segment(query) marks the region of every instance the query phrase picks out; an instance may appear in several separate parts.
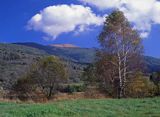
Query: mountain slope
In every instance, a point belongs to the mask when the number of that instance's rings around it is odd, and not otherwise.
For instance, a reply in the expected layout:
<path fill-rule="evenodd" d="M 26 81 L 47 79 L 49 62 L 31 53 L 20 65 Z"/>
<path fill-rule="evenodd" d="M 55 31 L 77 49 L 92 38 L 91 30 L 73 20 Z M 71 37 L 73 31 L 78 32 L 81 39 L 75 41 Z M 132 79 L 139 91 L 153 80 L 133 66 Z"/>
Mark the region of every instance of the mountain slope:
<path fill-rule="evenodd" d="M 95 49 L 83 48 L 70 48 L 64 47 L 66 48 L 58 47 L 50 46 L 46 46 L 35 43 L 15 43 L 15 44 L 28 46 L 31 47 L 39 49 L 44 51 L 49 54 L 58 56 L 63 58 L 69 60 L 76 62 L 83 63 L 92 63 L 94 61 L 95 57 L 95 51 L 96 53 Z"/>
<path fill-rule="evenodd" d="M 20 45 L 8 44 L 0 44 L 0 77 L 0 83 L 1 83 L 6 86 L 7 86 L 7 88 L 14 83 L 17 78 L 22 77 L 22 76 L 27 70 L 29 65 L 34 61 L 35 61 L 40 58 L 44 56 L 48 55 L 45 51 L 34 48 L 29 47 Z"/>
<path fill-rule="evenodd" d="M 151 72 L 160 71 L 160 59 L 148 56 L 145 56 L 145 62 L 147 66 L 148 70 L 148 72 Z"/>
<path fill-rule="evenodd" d="M 88 63 L 92 63 L 95 59 L 96 49 L 82 48 L 67 48 L 46 46 L 34 43 L 16 43 L 18 44 L 32 47 L 40 49 L 48 53 L 49 54 L 51 54 L 61 57 L 70 61 L 72 61 L 80 63 L 84 63 L 84 64 Z M 147 66 L 147 72 L 151 72 L 160 71 L 160 59 L 152 57 L 146 56 L 144 58 L 146 66 Z"/>

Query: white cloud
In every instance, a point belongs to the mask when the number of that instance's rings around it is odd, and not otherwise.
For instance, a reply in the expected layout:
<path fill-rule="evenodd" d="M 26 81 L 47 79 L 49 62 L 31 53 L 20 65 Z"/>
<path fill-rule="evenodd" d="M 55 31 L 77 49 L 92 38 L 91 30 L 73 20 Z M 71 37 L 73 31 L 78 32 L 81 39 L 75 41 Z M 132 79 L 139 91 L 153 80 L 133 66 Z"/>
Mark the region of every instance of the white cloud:
<path fill-rule="evenodd" d="M 118 7 L 120 3 L 120 0 L 79 0 L 85 3 L 85 4 L 89 3 L 88 4 L 98 7 L 100 9 L 104 9 Z"/>
<path fill-rule="evenodd" d="M 117 8 L 124 12 L 125 16 L 127 17 L 129 21 L 135 24 L 135 28 L 141 32 L 142 37 L 147 37 L 149 34 L 151 30 L 152 24 L 160 24 L 160 1 L 156 0 L 79 0 L 81 1 L 88 4 L 93 5 L 100 9 L 105 10 L 113 8 Z"/>
<path fill-rule="evenodd" d="M 149 33 L 147 32 L 141 32 L 140 34 L 141 38 L 147 38 L 149 35 Z"/>
<path fill-rule="evenodd" d="M 94 14 L 90 8 L 91 7 L 85 7 L 81 5 L 59 5 L 55 6 L 50 6 L 44 9 L 39 13 L 32 17 L 28 23 L 28 28 L 31 30 L 40 31 L 48 35 L 47 36 L 47 39 L 54 39 L 58 36 L 63 33 L 73 32 L 73 31 L 77 33 L 77 32 L 81 32 L 85 30 L 90 26 L 98 26 L 103 24 L 103 18 Z M 50 38 L 48 38 L 48 37 L 52 37 Z"/>

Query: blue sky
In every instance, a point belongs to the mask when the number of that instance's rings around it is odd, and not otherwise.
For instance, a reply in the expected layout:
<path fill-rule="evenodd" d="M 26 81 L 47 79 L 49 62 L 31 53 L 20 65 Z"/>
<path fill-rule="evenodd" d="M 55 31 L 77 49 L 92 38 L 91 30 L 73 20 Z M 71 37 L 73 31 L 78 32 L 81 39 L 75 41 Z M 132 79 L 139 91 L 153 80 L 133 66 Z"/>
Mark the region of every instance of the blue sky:
<path fill-rule="evenodd" d="M 43 44 L 64 43 L 69 43 L 77 45 L 83 47 L 97 47 L 98 45 L 97 41 L 97 37 L 102 27 L 102 19 L 104 15 L 110 13 L 111 9 L 116 7 L 111 4 L 104 6 L 100 4 L 92 2 L 92 0 L 79 0 L 81 1 L 75 0 L 0 0 L 0 20 L 1 18 L 0 27 L 0 42 L 6 43 L 23 42 L 35 42 Z M 137 23 L 144 22 L 146 20 L 140 21 L 142 20 L 135 21 L 134 16 L 131 20 L 137 27 L 141 33 L 141 34 L 145 35 L 145 39 L 143 39 L 145 50 L 146 55 L 152 56 L 160 58 L 160 25 L 158 17 L 155 18 L 156 15 L 154 15 L 154 24 L 148 26 L 148 22 L 142 26 Z M 41 16 L 45 17 L 50 9 L 53 11 L 55 9 L 60 15 L 57 19 L 61 18 L 62 15 L 65 21 L 70 15 L 63 14 L 59 9 L 66 8 L 69 10 L 75 9 L 82 10 L 78 12 L 84 16 L 86 15 L 83 11 L 85 11 L 92 16 L 84 18 L 86 17 L 79 18 L 79 16 L 71 18 L 70 22 L 71 22 L 70 26 L 65 24 L 61 25 L 69 28 L 63 29 L 57 29 L 50 27 L 48 27 L 54 30 L 48 31 L 44 25 L 48 23 L 48 22 L 43 22 L 43 25 L 39 25 L 39 23 L 37 27 L 37 22 L 35 22 L 35 19 L 31 19 L 37 14 L 41 15 Z M 47 8 L 50 6 L 57 6 L 46 10 L 46 11 L 42 9 Z M 53 16 L 58 15 L 54 13 L 48 16 L 53 18 Z M 84 20 L 87 22 L 87 19 L 92 21 L 88 21 L 88 23 L 85 23 Z M 78 13 L 73 11 L 73 15 Z M 132 3 L 127 3 L 127 5 L 134 4 Z M 60 6 L 63 4 L 68 6 Z M 140 28 L 142 27 L 147 27 L 144 29 Z M 72 7 L 69 5 L 74 4 Z M 129 14 L 127 18 L 130 18 Z M 151 1 L 156 1 L 154 0 L 148 0 Z M 56 22 L 57 23 L 57 20 L 53 20 Z M 80 6 L 74 6 L 75 5 L 79 5 Z M 153 11 L 158 11 L 157 9 Z M 49 20 L 51 19 L 43 18 Z M 59 24 L 63 22 L 58 22 Z M 29 24 L 29 29 L 27 28 Z M 149 19 L 151 18 L 146 17 Z M 125 11 L 127 13 L 129 12 Z M 52 25 L 55 26 L 55 24 Z M 148 9 L 143 9 L 146 10 Z"/>

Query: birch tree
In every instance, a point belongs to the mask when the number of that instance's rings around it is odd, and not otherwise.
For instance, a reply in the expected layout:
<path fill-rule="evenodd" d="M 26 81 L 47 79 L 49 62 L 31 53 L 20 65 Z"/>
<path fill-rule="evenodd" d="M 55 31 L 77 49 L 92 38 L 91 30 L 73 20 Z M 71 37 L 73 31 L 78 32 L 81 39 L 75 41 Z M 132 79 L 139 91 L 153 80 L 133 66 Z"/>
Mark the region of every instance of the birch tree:
<path fill-rule="evenodd" d="M 120 98 L 125 96 L 125 89 L 127 81 L 127 79 L 131 78 L 134 74 L 136 72 L 141 70 L 140 67 L 142 58 L 143 48 L 141 39 L 138 33 L 132 26 L 125 17 L 123 13 L 123 12 L 116 10 L 107 17 L 106 16 L 106 21 L 104 22 L 104 26 L 102 31 L 99 36 L 99 42 L 101 46 L 101 50 L 97 54 L 100 61 L 103 58 L 107 64 L 108 67 L 104 67 L 103 73 L 104 72 L 109 71 L 111 71 L 104 77 L 108 79 L 109 77 L 113 81 L 118 79 L 119 84 L 118 89 L 118 97 Z M 104 66 L 102 63 L 101 67 Z"/>

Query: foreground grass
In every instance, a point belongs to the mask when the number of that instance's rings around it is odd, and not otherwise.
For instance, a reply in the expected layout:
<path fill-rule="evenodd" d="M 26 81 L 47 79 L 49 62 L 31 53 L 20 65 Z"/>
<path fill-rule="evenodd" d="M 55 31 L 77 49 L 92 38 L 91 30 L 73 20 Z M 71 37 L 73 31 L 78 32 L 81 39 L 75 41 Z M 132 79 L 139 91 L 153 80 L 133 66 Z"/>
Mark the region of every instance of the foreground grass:
<path fill-rule="evenodd" d="M 151 98 L 146 99 L 123 99 L 119 100 L 117 99 L 92 100 L 88 100 L 84 99 L 84 100 L 64 101 L 50 103 L 44 104 L 23 104 L 11 103 L 1 102 L 0 105 L 0 117 L 160 117 L 160 98 Z"/>

